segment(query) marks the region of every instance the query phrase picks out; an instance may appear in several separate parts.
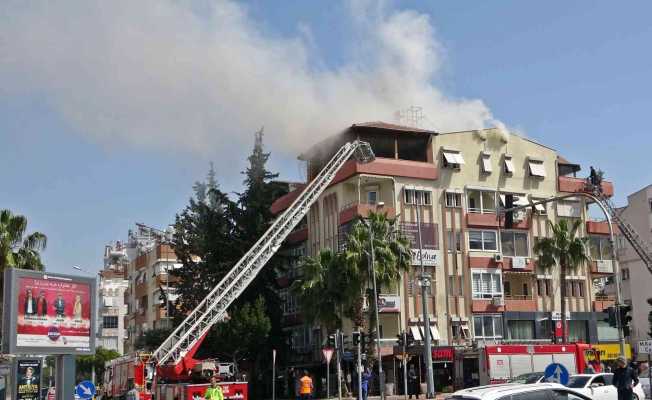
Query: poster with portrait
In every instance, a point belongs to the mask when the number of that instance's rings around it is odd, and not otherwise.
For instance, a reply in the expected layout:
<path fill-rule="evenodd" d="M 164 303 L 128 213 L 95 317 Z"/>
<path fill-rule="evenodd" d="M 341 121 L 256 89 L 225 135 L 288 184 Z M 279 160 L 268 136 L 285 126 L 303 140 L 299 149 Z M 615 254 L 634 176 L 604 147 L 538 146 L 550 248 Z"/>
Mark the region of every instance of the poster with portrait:
<path fill-rule="evenodd" d="M 16 363 L 16 400 L 40 400 L 41 359 L 40 359 L 18 359 Z"/>
<path fill-rule="evenodd" d="M 94 329 L 95 280 L 90 278 L 11 269 L 10 273 L 5 275 L 5 284 L 4 301 L 11 313 L 5 316 L 5 328 L 2 332 L 12 332 L 7 343 L 2 342 L 4 350 L 11 353 L 26 354 L 92 354 L 95 345 L 92 333 Z"/>

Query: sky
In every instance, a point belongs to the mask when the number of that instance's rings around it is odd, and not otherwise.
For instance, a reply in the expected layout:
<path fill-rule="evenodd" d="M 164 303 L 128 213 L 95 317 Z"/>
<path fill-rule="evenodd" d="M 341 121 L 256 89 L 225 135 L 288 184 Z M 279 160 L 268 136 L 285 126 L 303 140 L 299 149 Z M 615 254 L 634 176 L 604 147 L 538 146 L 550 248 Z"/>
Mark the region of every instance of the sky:
<path fill-rule="evenodd" d="M 101 267 L 104 244 L 123 239 L 136 221 L 164 228 L 188 202 L 193 182 L 205 177 L 209 163 L 214 161 L 222 190 L 239 191 L 254 132 L 264 126 L 267 149 L 272 152 L 270 168 L 289 181 L 305 178 L 296 155 L 307 146 L 356 122 L 379 120 L 394 122 L 394 112 L 414 105 L 424 107 L 423 127 L 443 132 L 492 126 L 504 127 L 554 148 L 570 161 L 601 168 L 616 187 L 615 204 L 626 203 L 626 195 L 652 183 L 651 169 L 645 167 L 652 145 L 648 117 L 652 109 L 652 38 L 652 2 L 635 1 L 616 7 L 613 2 L 559 2 L 382 1 L 352 0 L 330 1 L 199 1 L 29 2 L 10 0 L 0 3 L 0 206 L 29 217 L 29 229 L 46 233 L 50 241 L 43 255 L 47 270 L 72 273 L 75 264 L 93 273 Z"/>

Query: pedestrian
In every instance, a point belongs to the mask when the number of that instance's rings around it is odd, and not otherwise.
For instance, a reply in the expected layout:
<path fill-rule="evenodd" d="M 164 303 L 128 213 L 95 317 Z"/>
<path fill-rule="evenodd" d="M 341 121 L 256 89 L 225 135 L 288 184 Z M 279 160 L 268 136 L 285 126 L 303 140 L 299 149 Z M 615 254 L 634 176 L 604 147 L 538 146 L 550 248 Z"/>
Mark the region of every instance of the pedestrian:
<path fill-rule="evenodd" d="M 616 369 L 614 373 L 612 384 L 617 388 L 618 394 L 618 400 L 633 400 L 633 387 L 639 383 L 638 376 L 636 370 L 627 365 L 627 360 L 621 356 L 616 361 Z"/>
<path fill-rule="evenodd" d="M 310 377 L 307 370 L 304 370 L 303 376 L 300 380 L 300 392 L 302 400 L 310 400 L 312 397 L 313 389 L 314 389 L 313 385 L 313 381 Z"/>
<path fill-rule="evenodd" d="M 418 393 L 417 389 L 418 385 L 418 377 L 415 370 L 414 365 L 411 365 L 408 372 L 408 390 L 409 398 L 411 399 L 413 395 L 418 399 Z"/>
<path fill-rule="evenodd" d="M 369 386 L 370 381 L 372 377 L 372 373 L 369 371 L 368 367 L 365 367 L 363 372 L 361 376 L 361 386 L 362 398 L 363 400 L 367 400 L 368 396 Z"/>
<path fill-rule="evenodd" d="M 216 376 L 212 376 L 211 379 L 211 387 L 210 387 L 206 390 L 205 397 L 206 400 L 224 400 L 224 397 L 222 389 L 218 384 L 218 380 Z"/>

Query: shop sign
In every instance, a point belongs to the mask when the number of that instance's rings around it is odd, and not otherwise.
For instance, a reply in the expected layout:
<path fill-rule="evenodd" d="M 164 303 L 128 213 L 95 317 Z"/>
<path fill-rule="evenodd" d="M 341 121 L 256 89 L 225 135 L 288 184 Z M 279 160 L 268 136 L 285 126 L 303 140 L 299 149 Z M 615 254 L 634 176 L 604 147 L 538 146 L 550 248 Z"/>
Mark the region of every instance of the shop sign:
<path fill-rule="evenodd" d="M 384 295 L 380 294 L 378 300 L 378 311 L 381 313 L 387 313 L 391 312 L 393 313 L 400 312 L 400 296 L 392 295 Z"/>
<path fill-rule="evenodd" d="M 450 361 L 452 362 L 454 358 L 454 351 L 453 347 L 436 347 L 432 349 L 432 360 L 435 361 Z"/>
<path fill-rule="evenodd" d="M 423 266 L 437 266 L 440 261 L 440 250 L 426 249 L 422 249 L 421 251 L 417 248 L 411 248 L 412 258 L 412 265 L 417 266 L 421 265 L 420 259 L 420 255 L 423 255 Z"/>
<path fill-rule="evenodd" d="M 616 343 L 611 344 L 600 344 L 592 346 L 599 351 L 601 361 L 612 361 L 617 359 L 620 355 L 620 344 Z M 625 356 L 627 359 L 631 359 L 632 353 L 630 344 L 626 343 L 625 346 Z"/>

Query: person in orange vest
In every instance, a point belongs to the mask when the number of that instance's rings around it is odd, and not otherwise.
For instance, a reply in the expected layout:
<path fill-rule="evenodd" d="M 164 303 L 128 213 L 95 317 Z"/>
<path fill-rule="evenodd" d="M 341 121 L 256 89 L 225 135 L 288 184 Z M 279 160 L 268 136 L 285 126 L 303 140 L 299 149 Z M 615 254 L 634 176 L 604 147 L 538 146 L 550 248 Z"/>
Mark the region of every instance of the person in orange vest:
<path fill-rule="evenodd" d="M 309 377 L 308 372 L 304 369 L 303 376 L 300 380 L 300 392 L 302 400 L 308 400 L 312 398 L 313 388 L 313 380 Z"/>

